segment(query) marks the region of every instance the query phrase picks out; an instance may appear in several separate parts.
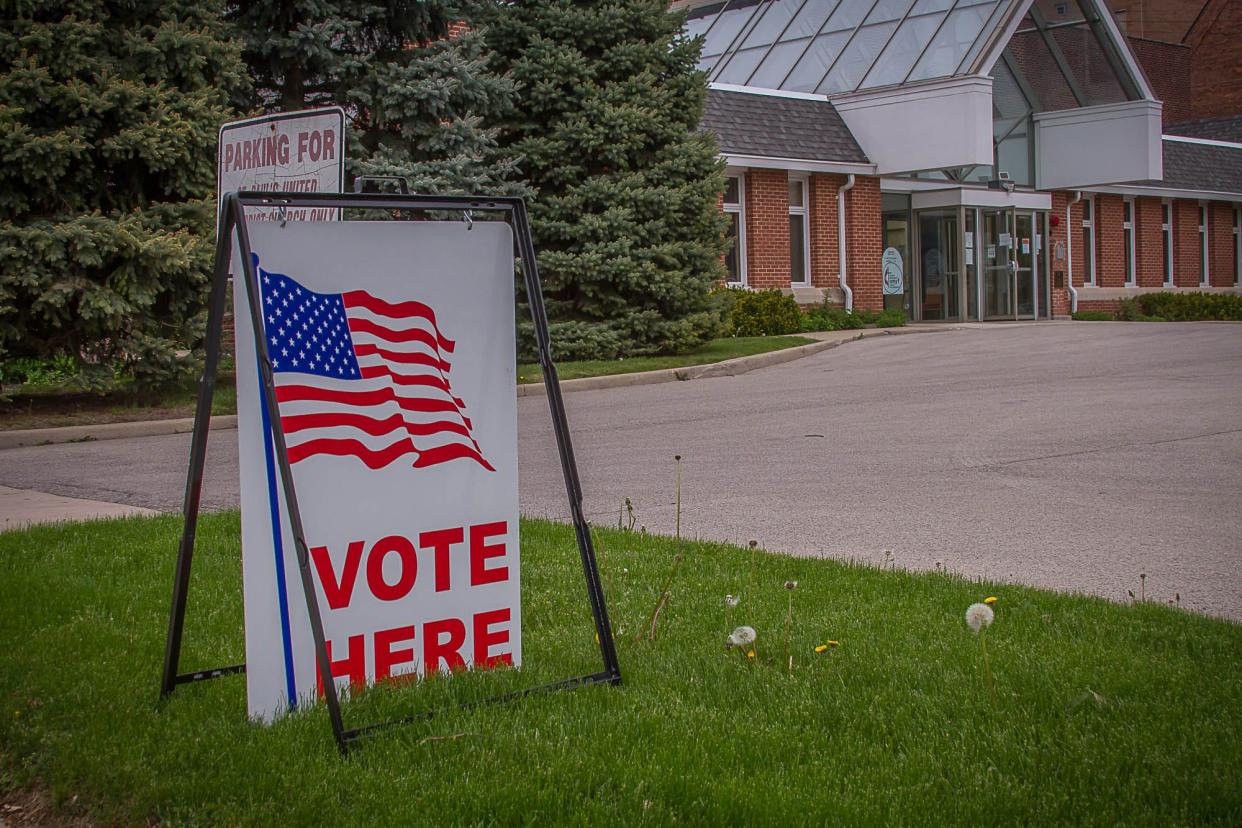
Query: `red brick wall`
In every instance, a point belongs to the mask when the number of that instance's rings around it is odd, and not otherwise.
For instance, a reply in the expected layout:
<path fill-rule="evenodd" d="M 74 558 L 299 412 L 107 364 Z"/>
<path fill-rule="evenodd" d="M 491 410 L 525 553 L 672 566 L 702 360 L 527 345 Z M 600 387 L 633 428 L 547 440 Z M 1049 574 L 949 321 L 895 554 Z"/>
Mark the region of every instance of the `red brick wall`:
<path fill-rule="evenodd" d="M 880 201 L 880 182 L 878 177 L 857 176 L 855 186 L 846 194 L 847 281 L 853 292 L 854 307 L 858 309 L 883 310 L 882 272 L 883 230 Z"/>
<path fill-rule="evenodd" d="M 1070 310 L 1068 288 L 1064 287 L 1056 288 L 1056 272 L 1061 271 L 1068 275 L 1067 260 L 1057 260 L 1056 253 L 1058 242 L 1065 250 L 1068 258 L 1067 233 L 1065 208 L 1070 198 L 1069 194 L 1062 192 L 1054 192 L 1051 196 L 1051 211 L 1049 217 L 1046 247 L 1048 254 L 1049 281 L 1052 303 L 1052 312 L 1054 316 L 1068 314 Z M 1075 248 L 1073 254 L 1075 261 L 1080 258 L 1079 242 L 1076 236 L 1074 240 Z M 1074 224 L 1070 226 L 1081 226 Z"/>
<path fill-rule="evenodd" d="M 1196 202 L 1183 200 L 1174 201 L 1174 234 L 1176 238 L 1174 243 L 1175 273 L 1174 285 L 1178 287 L 1197 287 L 1200 283 L 1200 242 L 1198 230 L 1199 222 L 1199 207 Z"/>
<path fill-rule="evenodd" d="M 828 288 L 837 286 L 839 270 L 837 196 L 839 188 L 846 182 L 846 176 L 831 174 L 814 174 L 810 180 L 810 211 L 811 283 L 813 287 Z"/>
<path fill-rule="evenodd" d="M 1126 279 L 1125 266 L 1125 254 L 1123 244 L 1123 197 L 1114 195 L 1098 195 L 1095 197 L 1097 234 L 1096 285 L 1100 287 L 1124 287 Z"/>
<path fill-rule="evenodd" d="M 1072 275 L 1073 283 L 1077 288 L 1086 285 L 1086 263 L 1084 257 L 1084 231 L 1081 223 L 1084 210 L 1082 200 L 1071 206 L 1069 231 L 1072 235 L 1072 250 L 1068 251 L 1072 258 Z M 1070 199 L 1069 194 L 1054 194 L 1054 207 L 1058 205 L 1057 196 L 1061 197 L 1059 214 L 1064 216 L 1064 206 Z"/>
<path fill-rule="evenodd" d="M 1140 287 L 1160 287 L 1164 284 L 1163 267 L 1162 205 L 1160 198 L 1136 198 L 1134 204 L 1135 217 L 1136 285 Z"/>
<path fill-rule="evenodd" d="M 755 169 L 746 172 L 745 215 L 747 255 L 747 284 L 755 289 L 790 288 L 788 176 L 787 171 Z M 846 196 L 847 281 L 854 293 L 854 305 L 861 309 L 882 309 L 881 260 L 882 250 L 879 178 L 858 176 L 854 187 Z M 819 174 L 809 177 L 808 225 L 810 238 L 811 286 L 830 289 L 838 284 L 838 236 L 837 199 L 839 189 L 847 180 L 844 175 Z"/>
<path fill-rule="evenodd" d="M 1128 38 L 1130 47 L 1144 70 L 1156 96 L 1163 104 L 1163 124 L 1170 124 L 1192 119 L 1191 90 L 1191 49 L 1183 44 L 1162 42 L 1133 37 Z"/>
<path fill-rule="evenodd" d="M 1210 282 L 1213 287 L 1231 287 L 1233 283 L 1233 248 L 1232 229 L 1233 217 L 1232 204 L 1223 202 L 1213 202 L 1209 209 Z"/>
<path fill-rule="evenodd" d="M 745 213 L 747 260 L 747 284 L 755 289 L 790 288 L 790 248 L 788 206 L 788 176 L 784 170 L 755 169 L 746 172 Z"/>
<path fill-rule="evenodd" d="M 1079 298 L 1078 309 L 1081 312 L 1096 312 L 1115 313 L 1119 305 L 1119 300 L 1115 299 L 1095 300 Z"/>

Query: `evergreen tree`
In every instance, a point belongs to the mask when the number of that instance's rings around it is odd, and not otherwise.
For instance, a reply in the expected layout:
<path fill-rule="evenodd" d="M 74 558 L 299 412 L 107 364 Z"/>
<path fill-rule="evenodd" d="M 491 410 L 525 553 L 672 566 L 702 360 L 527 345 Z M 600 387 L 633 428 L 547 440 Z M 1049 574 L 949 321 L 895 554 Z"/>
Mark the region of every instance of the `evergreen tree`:
<path fill-rule="evenodd" d="M 667 0 L 518 0 L 496 4 L 486 32 L 500 71 L 511 72 L 520 87 L 517 110 L 504 122 L 500 142 L 514 153 L 535 194 L 531 207 L 534 237 L 558 358 L 605 358 L 685 350 L 716 334 L 720 320 L 707 301 L 710 284 L 723 277 L 724 221 L 717 204 L 725 182 L 713 137 L 698 131 L 706 94 L 705 77 L 696 68 L 701 43 L 681 35 L 683 15 L 669 12 Z"/>
<path fill-rule="evenodd" d="M 511 107 L 513 82 L 489 70 L 483 37 L 475 26 L 482 0 L 426 0 L 380 4 L 365 0 L 244 0 L 231 6 L 228 16 L 246 42 L 245 57 L 253 73 L 262 106 L 276 112 L 333 104 L 343 105 L 349 118 L 347 173 L 355 175 L 397 175 L 407 177 L 414 193 L 512 194 L 523 190 L 512 182 L 514 165 L 496 153 L 495 129 L 486 125 Z"/>
<path fill-rule="evenodd" d="M 0 30 L 0 180 L 0 355 L 45 357 L 59 352 L 104 365 L 123 359 L 141 382 L 153 383 L 167 379 L 188 361 L 176 355 L 202 329 L 192 322 L 203 308 L 212 254 L 216 144 L 219 124 L 233 112 L 230 98 L 242 99 L 248 87 L 238 45 L 230 40 L 214 0 L 20 0 L 8 3 Z"/>

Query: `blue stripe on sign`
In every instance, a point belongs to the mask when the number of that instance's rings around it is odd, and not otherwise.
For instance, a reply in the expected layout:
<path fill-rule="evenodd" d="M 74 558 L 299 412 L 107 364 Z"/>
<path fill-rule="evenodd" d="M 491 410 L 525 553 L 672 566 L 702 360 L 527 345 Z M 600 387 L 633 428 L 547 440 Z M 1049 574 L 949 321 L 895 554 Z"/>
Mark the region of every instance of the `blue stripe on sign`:
<path fill-rule="evenodd" d="M 259 368 L 259 396 L 262 419 L 271 523 L 273 530 L 273 545 L 280 616 L 287 692 L 290 710 L 297 710 L 297 695 L 294 673 L 285 571 L 283 559 L 283 531 L 280 518 L 280 508 L 276 485 L 276 474 L 274 462 L 274 449 L 269 411 L 267 406 L 262 373 Z"/>

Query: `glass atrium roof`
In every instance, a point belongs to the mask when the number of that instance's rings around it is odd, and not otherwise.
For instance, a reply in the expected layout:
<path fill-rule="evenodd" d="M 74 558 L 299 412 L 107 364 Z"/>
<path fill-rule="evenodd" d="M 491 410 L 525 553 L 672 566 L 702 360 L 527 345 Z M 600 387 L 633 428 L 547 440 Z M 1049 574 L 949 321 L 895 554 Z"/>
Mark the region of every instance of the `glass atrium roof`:
<path fill-rule="evenodd" d="M 709 81 L 771 89 L 828 95 L 919 80 L 949 77 L 976 71 L 981 54 L 1010 9 L 1022 0 L 726 0 L 690 10 L 686 26 L 688 36 L 705 35 L 700 67 L 709 73 Z"/>

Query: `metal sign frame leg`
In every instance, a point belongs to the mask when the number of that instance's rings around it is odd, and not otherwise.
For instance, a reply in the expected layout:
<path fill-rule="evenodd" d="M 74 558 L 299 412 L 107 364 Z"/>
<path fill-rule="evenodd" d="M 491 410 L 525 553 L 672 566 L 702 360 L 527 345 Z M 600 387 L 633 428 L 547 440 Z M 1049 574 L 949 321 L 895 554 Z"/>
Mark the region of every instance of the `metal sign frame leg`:
<path fill-rule="evenodd" d="M 475 211 L 504 213 L 511 222 L 536 336 L 536 341 L 587 591 L 603 663 L 603 671 L 498 696 L 482 703 L 511 701 L 534 693 L 572 688 L 595 683 L 620 684 L 622 679 L 591 536 L 582 508 L 582 493 L 558 379 L 551 353 L 551 342 L 525 203 L 519 198 L 486 199 L 408 195 L 279 194 L 246 192 L 225 195 L 217 232 L 217 249 L 209 307 L 206 361 L 198 397 L 183 513 L 185 521 L 177 559 L 160 697 L 168 697 L 179 684 L 246 671 L 243 664 L 183 674 L 178 669 L 201 492 L 214 383 L 219 360 L 221 331 L 234 234 L 242 261 L 243 278 L 262 381 L 260 391 L 268 415 L 312 633 L 320 681 L 336 744 L 344 755 L 354 741 L 382 729 L 434 716 L 436 710 L 348 730 L 344 728 L 339 695 L 331 670 L 320 609 L 314 585 L 293 476 L 275 394 L 274 376 L 261 323 L 261 301 L 244 211 L 247 206 L 283 208 L 299 206 L 395 210 L 460 211 L 468 215 Z"/>

